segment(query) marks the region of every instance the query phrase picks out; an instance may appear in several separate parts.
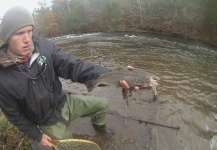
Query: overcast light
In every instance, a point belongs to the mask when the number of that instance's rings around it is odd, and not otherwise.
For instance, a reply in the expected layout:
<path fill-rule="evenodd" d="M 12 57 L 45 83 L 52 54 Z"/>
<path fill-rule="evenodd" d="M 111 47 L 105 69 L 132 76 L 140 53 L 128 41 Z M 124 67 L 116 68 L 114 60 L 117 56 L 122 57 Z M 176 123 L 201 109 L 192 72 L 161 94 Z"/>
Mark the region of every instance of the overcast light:
<path fill-rule="evenodd" d="M 37 3 L 41 0 L 1 0 L 0 3 L 0 18 L 2 18 L 5 12 L 10 8 L 14 6 L 18 6 L 16 5 L 22 6 L 26 8 L 32 13 L 34 9 L 34 8 L 38 8 L 40 6 Z M 46 0 L 49 1 L 51 0 Z"/>

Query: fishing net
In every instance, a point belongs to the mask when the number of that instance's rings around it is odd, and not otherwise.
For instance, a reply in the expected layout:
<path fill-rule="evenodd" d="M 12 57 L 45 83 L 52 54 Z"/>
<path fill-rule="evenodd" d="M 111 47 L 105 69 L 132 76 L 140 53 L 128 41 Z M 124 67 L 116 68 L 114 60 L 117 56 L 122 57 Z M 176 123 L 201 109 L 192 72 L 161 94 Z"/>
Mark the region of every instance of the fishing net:
<path fill-rule="evenodd" d="M 99 146 L 95 143 L 91 141 L 79 139 L 69 139 L 65 140 L 62 140 L 52 141 L 53 146 L 55 150 L 100 150 Z"/>

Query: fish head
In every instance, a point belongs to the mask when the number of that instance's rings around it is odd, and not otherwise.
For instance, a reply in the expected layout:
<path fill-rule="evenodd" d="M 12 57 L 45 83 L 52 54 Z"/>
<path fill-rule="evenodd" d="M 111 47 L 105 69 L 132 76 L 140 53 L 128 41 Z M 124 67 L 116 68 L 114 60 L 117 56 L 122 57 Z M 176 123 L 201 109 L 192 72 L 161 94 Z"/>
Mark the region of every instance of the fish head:
<path fill-rule="evenodd" d="M 148 77 L 144 79 L 144 83 L 142 87 L 150 87 L 159 85 L 158 82 L 159 78 L 153 77 Z"/>

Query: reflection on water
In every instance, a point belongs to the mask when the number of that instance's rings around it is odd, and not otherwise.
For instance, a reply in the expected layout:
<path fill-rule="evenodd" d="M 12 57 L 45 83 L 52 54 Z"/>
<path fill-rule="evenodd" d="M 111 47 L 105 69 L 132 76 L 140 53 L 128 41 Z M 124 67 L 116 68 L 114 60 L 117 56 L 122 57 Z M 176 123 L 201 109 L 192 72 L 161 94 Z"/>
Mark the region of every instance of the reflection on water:
<path fill-rule="evenodd" d="M 216 99 L 217 95 L 217 49 L 204 45 L 200 43 L 163 36 L 146 34 L 132 33 L 95 33 L 95 34 L 69 35 L 51 39 L 59 46 L 64 48 L 67 52 L 71 52 L 75 55 L 85 60 L 97 63 L 102 59 L 104 65 L 110 68 L 131 65 L 136 68 L 143 69 L 160 77 L 160 86 L 158 87 L 159 99 L 156 103 L 148 100 L 150 96 L 141 91 L 135 94 L 131 99 L 131 105 L 129 106 L 127 115 L 142 117 L 146 119 L 152 119 L 157 122 L 162 122 L 165 124 L 176 124 L 182 128 L 178 131 L 173 131 L 163 128 L 155 127 L 151 126 L 152 138 L 144 145 L 142 138 L 147 138 L 141 133 L 142 129 L 137 125 L 136 129 L 140 132 L 133 132 L 134 139 L 130 146 L 126 147 L 122 145 L 123 149 L 161 149 L 165 150 L 172 149 L 180 150 L 187 149 L 191 150 L 206 149 L 217 149 L 217 103 Z M 114 92 L 112 88 L 105 96 L 111 100 L 111 108 L 116 108 L 112 104 L 118 105 L 116 100 L 118 93 L 114 98 Z M 113 141 L 113 146 L 109 147 L 112 149 L 121 149 L 119 143 Z M 116 133 L 122 130 L 118 126 L 120 122 L 115 122 L 115 129 L 119 129 Z M 126 113 L 123 108 L 117 107 L 117 111 Z M 103 91 L 98 90 L 94 94 L 102 95 Z M 121 140 L 120 135 L 115 135 L 115 140 Z M 131 125 L 135 127 L 136 125 L 130 122 L 127 126 L 130 128 Z M 130 131 L 124 136 L 130 136 L 131 129 L 126 129 Z M 147 143 L 150 146 L 147 148 Z M 143 131 L 148 132 L 149 130 Z"/>

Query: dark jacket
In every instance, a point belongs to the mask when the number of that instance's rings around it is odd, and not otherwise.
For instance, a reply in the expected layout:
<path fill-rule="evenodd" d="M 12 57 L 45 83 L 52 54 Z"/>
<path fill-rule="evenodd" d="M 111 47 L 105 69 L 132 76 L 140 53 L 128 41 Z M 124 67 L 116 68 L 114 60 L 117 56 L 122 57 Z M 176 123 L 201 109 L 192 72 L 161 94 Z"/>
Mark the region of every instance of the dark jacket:
<path fill-rule="evenodd" d="M 46 39 L 33 38 L 35 48 L 34 52 L 39 51 L 41 55 L 46 56 L 46 68 L 40 77 L 36 79 L 30 79 L 25 75 L 35 76 L 39 75 L 42 71 L 43 68 L 40 67 L 37 61 L 34 61 L 30 68 L 27 67 L 21 68 L 24 72 L 24 73 L 20 70 L 16 64 L 10 63 L 8 61 L 9 59 L 6 53 L 7 45 L 3 45 L 0 49 L 0 106 L 7 119 L 34 140 L 41 141 L 42 135 L 37 125 L 41 124 L 41 122 L 45 116 L 45 115 L 52 107 L 56 107 L 59 112 L 62 108 L 66 99 L 66 94 L 62 92 L 62 86 L 59 77 L 70 79 L 75 82 L 84 83 L 89 80 L 95 78 L 101 74 L 105 73 L 111 70 L 94 64 L 82 61 L 71 54 L 66 54 L 62 49 L 57 47 Z M 45 125 L 51 125 L 57 123 L 57 119 L 54 116 L 46 120 Z"/>

